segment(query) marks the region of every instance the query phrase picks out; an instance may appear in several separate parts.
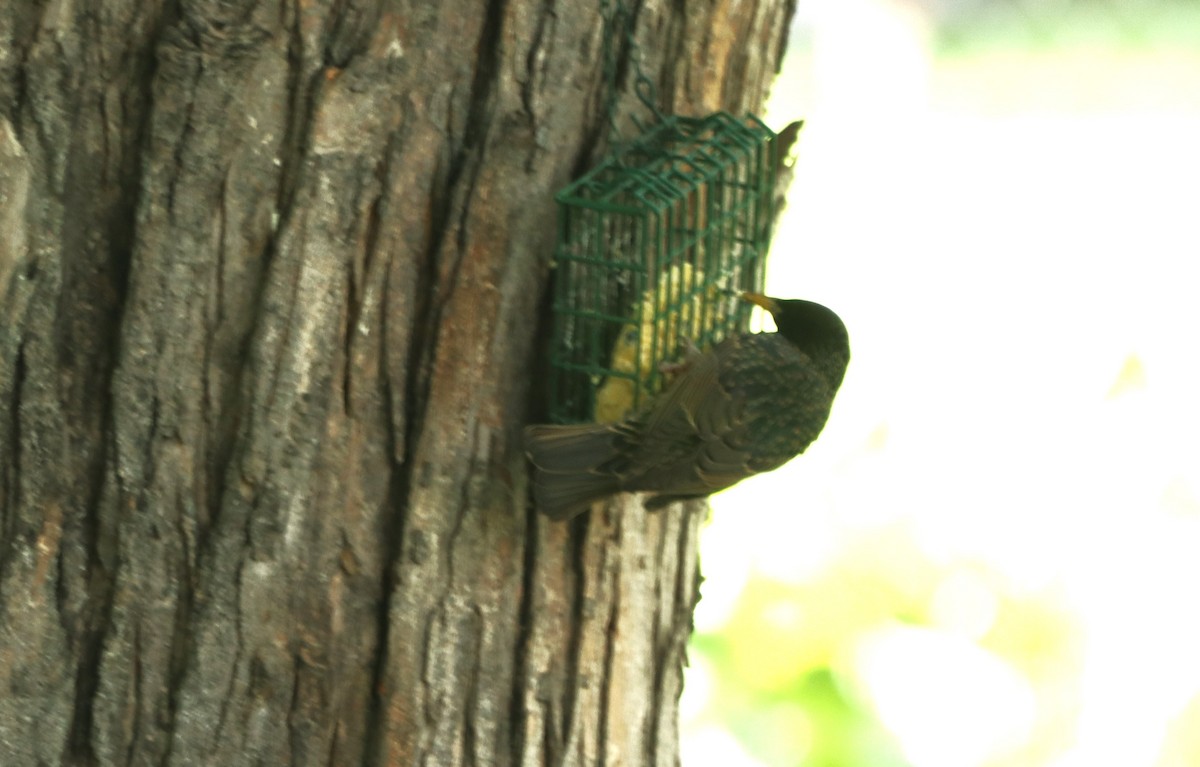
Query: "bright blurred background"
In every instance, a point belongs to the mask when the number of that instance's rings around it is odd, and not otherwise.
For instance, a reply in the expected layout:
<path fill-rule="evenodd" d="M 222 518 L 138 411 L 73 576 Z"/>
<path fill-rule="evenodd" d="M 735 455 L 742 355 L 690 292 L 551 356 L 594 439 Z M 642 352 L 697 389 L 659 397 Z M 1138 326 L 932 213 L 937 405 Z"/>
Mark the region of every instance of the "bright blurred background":
<path fill-rule="evenodd" d="M 769 266 L 768 293 L 816 299 L 837 309 L 850 329 L 854 358 L 825 433 L 802 459 L 715 498 L 712 520 L 702 534 L 703 585 L 684 696 L 684 767 L 977 767 L 1180 767 L 1200 764 L 1200 21 L 1200 3 L 1119 0 L 801 0 L 788 58 L 766 119 L 777 129 L 803 115 L 795 181 Z"/>

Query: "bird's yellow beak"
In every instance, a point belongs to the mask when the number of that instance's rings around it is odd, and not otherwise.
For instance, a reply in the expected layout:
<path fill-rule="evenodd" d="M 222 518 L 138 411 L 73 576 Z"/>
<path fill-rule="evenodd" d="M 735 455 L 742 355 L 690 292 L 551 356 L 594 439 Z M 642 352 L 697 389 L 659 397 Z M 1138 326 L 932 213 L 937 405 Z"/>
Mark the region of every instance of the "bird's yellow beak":
<path fill-rule="evenodd" d="M 741 299 L 759 306 L 774 315 L 778 310 L 779 306 L 776 300 L 760 293 L 743 292 L 738 295 Z"/>

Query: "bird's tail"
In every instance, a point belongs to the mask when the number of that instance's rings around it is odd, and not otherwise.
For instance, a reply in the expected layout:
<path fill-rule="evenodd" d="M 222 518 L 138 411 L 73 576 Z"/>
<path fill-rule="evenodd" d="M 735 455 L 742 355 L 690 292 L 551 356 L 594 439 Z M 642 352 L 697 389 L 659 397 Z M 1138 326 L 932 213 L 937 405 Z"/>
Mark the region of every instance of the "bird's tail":
<path fill-rule="evenodd" d="M 579 425 L 533 425 L 525 428 L 525 450 L 534 467 L 533 490 L 535 505 L 539 511 L 555 519 L 568 519 L 586 510 L 591 503 L 619 491 L 620 487 L 617 475 L 603 469 L 604 464 L 616 457 L 615 432 L 610 425 L 583 424 Z"/>

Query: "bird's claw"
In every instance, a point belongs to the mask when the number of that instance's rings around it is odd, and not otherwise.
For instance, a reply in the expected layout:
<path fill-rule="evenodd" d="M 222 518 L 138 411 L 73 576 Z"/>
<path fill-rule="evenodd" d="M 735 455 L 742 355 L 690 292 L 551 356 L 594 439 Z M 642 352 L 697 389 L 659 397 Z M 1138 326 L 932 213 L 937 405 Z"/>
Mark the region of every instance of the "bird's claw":
<path fill-rule="evenodd" d="M 680 336 L 679 343 L 683 353 L 682 359 L 675 361 L 663 361 L 659 366 L 659 371 L 664 375 L 675 376 L 687 370 L 695 359 L 701 355 L 701 352 L 694 342 L 688 337 Z"/>

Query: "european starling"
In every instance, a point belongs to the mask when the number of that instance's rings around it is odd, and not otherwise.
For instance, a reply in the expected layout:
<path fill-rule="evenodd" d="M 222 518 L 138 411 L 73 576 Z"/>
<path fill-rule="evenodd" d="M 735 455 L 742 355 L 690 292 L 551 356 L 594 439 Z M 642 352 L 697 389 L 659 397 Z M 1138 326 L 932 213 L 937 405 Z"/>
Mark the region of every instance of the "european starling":
<path fill-rule="evenodd" d="M 669 387 L 644 410 L 613 424 L 535 425 L 525 428 L 525 449 L 534 468 L 533 491 L 536 508 L 555 519 L 567 519 L 586 510 L 592 502 L 622 491 L 645 491 L 657 494 L 646 502 L 646 509 L 657 509 L 675 501 L 705 497 L 756 473 L 773 470 L 805 450 L 821 433 L 849 360 L 848 334 L 840 318 L 826 307 L 809 301 L 773 299 L 760 294 L 742 293 L 741 297 L 772 312 L 777 333 L 738 334 L 727 338 L 705 353 L 693 352 Z"/>

